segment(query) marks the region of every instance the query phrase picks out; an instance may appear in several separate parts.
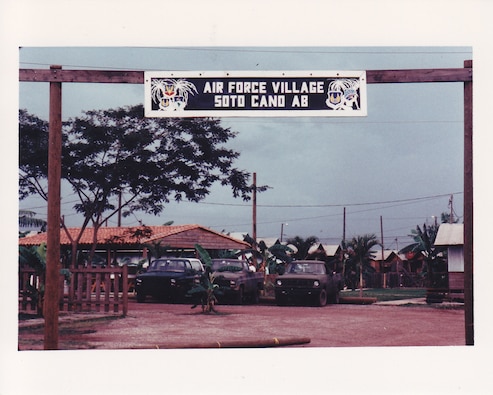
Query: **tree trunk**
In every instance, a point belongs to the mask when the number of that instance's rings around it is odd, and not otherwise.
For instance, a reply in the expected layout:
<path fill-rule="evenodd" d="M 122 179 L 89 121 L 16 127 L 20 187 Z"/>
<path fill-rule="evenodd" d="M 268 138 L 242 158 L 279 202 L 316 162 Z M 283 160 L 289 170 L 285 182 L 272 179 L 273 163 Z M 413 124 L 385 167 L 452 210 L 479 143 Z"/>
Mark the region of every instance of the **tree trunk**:
<path fill-rule="evenodd" d="M 363 263 L 360 259 L 360 280 L 359 278 L 360 287 L 359 296 L 362 297 L 363 293 Z"/>
<path fill-rule="evenodd" d="M 98 231 L 101 225 L 102 224 L 93 223 L 93 240 L 91 248 L 89 254 L 88 261 L 89 259 L 89 264 L 92 264 L 93 259 L 95 255 L 95 253 L 97 246 L 97 237 Z M 107 262 L 108 266 L 111 262 Z"/>
<path fill-rule="evenodd" d="M 77 258 L 78 242 L 75 240 L 74 239 L 71 243 L 71 260 L 70 267 L 72 268 L 76 268 L 77 264 Z"/>

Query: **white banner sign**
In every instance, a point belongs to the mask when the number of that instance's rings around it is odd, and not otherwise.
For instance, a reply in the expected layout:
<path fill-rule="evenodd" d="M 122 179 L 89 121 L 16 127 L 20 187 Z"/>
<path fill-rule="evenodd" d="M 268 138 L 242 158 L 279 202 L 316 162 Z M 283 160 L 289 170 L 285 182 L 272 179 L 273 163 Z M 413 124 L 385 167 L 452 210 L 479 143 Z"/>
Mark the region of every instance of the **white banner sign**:
<path fill-rule="evenodd" d="M 366 71 L 264 71 L 204 72 L 168 71 L 166 72 L 145 72 L 145 117 L 207 117 L 266 116 L 282 117 L 289 116 L 367 116 Z"/>

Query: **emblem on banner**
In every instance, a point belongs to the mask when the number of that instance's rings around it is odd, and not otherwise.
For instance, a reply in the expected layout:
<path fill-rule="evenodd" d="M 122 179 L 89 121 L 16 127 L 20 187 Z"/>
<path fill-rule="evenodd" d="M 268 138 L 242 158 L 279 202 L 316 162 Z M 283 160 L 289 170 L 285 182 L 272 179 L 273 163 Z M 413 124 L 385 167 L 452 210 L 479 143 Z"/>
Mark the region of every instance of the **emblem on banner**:
<path fill-rule="evenodd" d="M 174 79 L 151 79 L 151 94 L 153 102 L 158 105 L 159 110 L 164 111 L 172 111 L 181 110 L 185 108 L 188 102 L 189 95 L 194 95 L 197 91 L 195 85 L 190 82 L 183 79 L 176 80 Z"/>
<path fill-rule="evenodd" d="M 357 79 L 339 79 L 331 82 L 328 87 L 326 105 L 334 110 L 359 110 L 358 96 L 359 80 Z"/>

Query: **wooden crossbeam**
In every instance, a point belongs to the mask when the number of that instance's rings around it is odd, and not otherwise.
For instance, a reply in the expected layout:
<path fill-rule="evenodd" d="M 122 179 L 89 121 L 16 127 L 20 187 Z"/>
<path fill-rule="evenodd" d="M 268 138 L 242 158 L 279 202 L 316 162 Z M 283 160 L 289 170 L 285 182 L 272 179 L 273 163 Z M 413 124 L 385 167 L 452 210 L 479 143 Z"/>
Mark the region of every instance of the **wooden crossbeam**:
<path fill-rule="evenodd" d="M 19 69 L 19 81 L 30 82 L 57 82 L 80 83 L 119 83 L 144 84 L 144 71 L 124 71 L 90 70 L 40 69 Z M 370 70 L 366 71 L 367 79 L 367 84 L 386 83 L 411 83 L 434 82 L 465 82 L 472 81 L 472 68 L 446 68 L 444 69 L 413 69 L 391 70 Z"/>

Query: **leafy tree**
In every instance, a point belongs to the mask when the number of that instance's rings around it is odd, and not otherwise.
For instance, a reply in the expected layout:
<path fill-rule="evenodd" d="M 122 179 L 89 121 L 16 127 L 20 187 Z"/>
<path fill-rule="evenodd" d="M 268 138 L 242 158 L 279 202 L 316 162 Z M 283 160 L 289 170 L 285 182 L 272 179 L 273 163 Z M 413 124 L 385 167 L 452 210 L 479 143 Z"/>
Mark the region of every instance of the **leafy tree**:
<path fill-rule="evenodd" d="M 365 266 L 369 266 L 369 262 L 372 257 L 370 250 L 374 247 L 380 244 L 374 234 L 366 234 L 362 236 L 357 236 L 352 238 L 348 245 L 350 253 L 350 264 L 353 263 L 357 265 L 359 270 L 359 277 L 360 297 L 362 296 L 363 280 L 363 273 Z"/>
<path fill-rule="evenodd" d="M 293 259 L 292 253 L 295 252 L 288 246 L 277 242 L 268 248 L 263 240 L 259 242 L 258 247 L 261 256 L 262 256 L 269 273 L 272 274 L 276 273 L 283 274 L 285 269 L 285 264 L 291 262 Z"/>
<path fill-rule="evenodd" d="M 424 262 L 425 264 L 422 269 L 422 273 L 426 278 L 428 286 L 432 288 L 439 288 L 443 287 L 446 280 L 443 273 L 446 271 L 443 255 L 446 252 L 444 248 L 435 247 L 434 243 L 440 226 L 437 224 L 428 225 L 424 224 L 421 228 L 418 224 L 415 229 L 411 230 L 411 236 L 415 242 L 400 250 L 399 253 L 414 253 L 421 252 L 425 259 Z M 442 213 L 442 221 L 448 221 L 449 217 L 448 217 Z"/>
<path fill-rule="evenodd" d="M 48 169 L 48 122 L 42 120 L 35 116 L 30 114 L 25 110 L 19 110 L 19 195 L 21 200 L 33 194 L 38 194 L 47 201 L 47 192 L 46 177 Z"/>
<path fill-rule="evenodd" d="M 217 182 L 231 187 L 233 195 L 248 201 L 253 188 L 249 183 L 250 174 L 234 167 L 234 161 L 239 157 L 239 153 L 224 146 L 237 133 L 221 126 L 219 120 L 210 118 L 145 118 L 142 104 L 137 106 L 106 110 L 88 111 L 82 116 L 65 122 L 62 155 L 62 177 L 71 187 L 78 200 L 73 209 L 84 217 L 79 235 L 72 239 L 72 264 L 74 264 L 78 243 L 85 228 L 91 223 L 94 229 L 94 249 L 96 245 L 97 231 L 104 222 L 120 211 L 124 217 L 138 210 L 157 215 L 163 211 L 165 204 L 173 200 L 179 202 L 183 200 L 198 202 L 208 195 L 213 184 Z M 20 119 L 20 197 L 24 198 L 35 193 L 46 198 L 47 156 L 47 124 L 21 110 Z M 27 142 L 34 135 L 36 144 Z M 259 192 L 267 187 L 256 187 Z"/>
<path fill-rule="evenodd" d="M 195 248 L 199 255 L 205 267 L 205 272 L 201 277 L 200 284 L 195 284 L 193 288 L 188 292 L 191 296 L 199 299 L 202 306 L 202 312 L 207 313 L 213 312 L 217 313 L 215 306 L 217 302 L 217 296 L 221 296 L 222 292 L 221 287 L 215 283 L 215 277 L 212 270 L 212 259 L 207 251 L 200 245 L 196 243 Z M 197 303 L 191 307 L 194 308 L 199 304 Z"/>
<path fill-rule="evenodd" d="M 411 230 L 411 236 L 415 242 L 412 246 L 411 251 L 416 252 L 424 252 L 425 256 L 430 256 L 430 257 L 435 255 L 434 242 L 435 241 L 439 226 L 432 225 L 428 226 L 424 223 L 422 229 L 418 224 L 415 229 Z"/>

